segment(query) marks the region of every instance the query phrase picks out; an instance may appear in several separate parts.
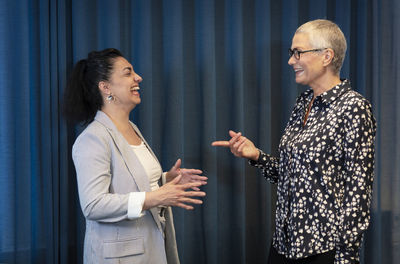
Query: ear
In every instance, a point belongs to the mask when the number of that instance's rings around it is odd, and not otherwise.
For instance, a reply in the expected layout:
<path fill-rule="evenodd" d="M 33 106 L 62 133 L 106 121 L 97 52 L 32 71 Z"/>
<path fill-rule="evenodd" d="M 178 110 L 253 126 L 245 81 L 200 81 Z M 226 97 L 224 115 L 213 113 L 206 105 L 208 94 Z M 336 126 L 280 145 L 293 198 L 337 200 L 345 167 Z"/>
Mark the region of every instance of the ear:
<path fill-rule="evenodd" d="M 101 93 L 109 95 L 111 93 L 109 88 L 107 82 L 103 81 L 100 81 L 98 85 L 98 87 Z"/>
<path fill-rule="evenodd" d="M 331 48 L 327 48 L 324 52 L 323 62 L 323 66 L 327 66 L 330 65 L 333 60 L 334 56 L 334 52 Z"/>

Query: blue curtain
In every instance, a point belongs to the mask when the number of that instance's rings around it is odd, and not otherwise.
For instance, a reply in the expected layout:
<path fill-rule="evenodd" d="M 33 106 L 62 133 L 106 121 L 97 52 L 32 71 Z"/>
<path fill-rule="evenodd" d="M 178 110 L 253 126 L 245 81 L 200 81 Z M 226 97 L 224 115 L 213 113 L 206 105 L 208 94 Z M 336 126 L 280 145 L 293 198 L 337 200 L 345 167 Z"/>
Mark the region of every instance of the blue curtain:
<path fill-rule="evenodd" d="M 228 129 L 240 130 L 266 152 L 276 154 L 279 140 L 297 95 L 306 88 L 295 84 L 293 71 L 287 64 L 287 52 L 295 29 L 304 22 L 318 18 L 332 19 L 341 27 L 347 37 L 349 47 L 341 76 L 351 80 L 354 88 L 371 101 L 378 124 L 376 144 L 376 170 L 371 224 L 366 236 L 362 254 L 362 263 L 397 263 L 400 257 L 400 109 L 397 103 L 400 99 L 400 2 L 396 0 L 236 0 L 119 0 L 100 1 L 60 0 L 0 0 L 0 263 L 81 263 L 83 238 L 85 227 L 78 200 L 74 168 L 71 159 L 71 146 L 82 127 L 68 127 L 60 112 L 60 104 L 67 77 L 74 63 L 87 55 L 89 51 L 112 47 L 120 49 L 144 80 L 141 86 L 142 103 L 132 114 L 132 120 L 138 125 L 158 156 L 165 170 L 169 169 L 180 156 L 185 167 L 201 168 L 209 178 L 203 205 L 190 212 L 174 209 L 179 252 L 181 263 L 266 263 L 274 223 L 275 187 L 266 182 L 257 170 L 247 165 L 245 161 L 234 157 L 227 150 L 211 148 L 212 140 L 227 138 Z"/>

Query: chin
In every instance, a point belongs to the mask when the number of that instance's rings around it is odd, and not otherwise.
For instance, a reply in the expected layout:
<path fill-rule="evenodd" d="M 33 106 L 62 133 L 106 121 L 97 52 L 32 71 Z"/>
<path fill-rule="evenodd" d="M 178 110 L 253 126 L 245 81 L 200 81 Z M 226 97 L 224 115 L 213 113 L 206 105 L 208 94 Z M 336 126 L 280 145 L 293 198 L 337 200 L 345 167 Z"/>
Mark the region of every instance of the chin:
<path fill-rule="evenodd" d="M 299 79 L 295 78 L 297 79 L 295 80 L 297 84 L 306 85 L 309 83 L 305 80 L 300 78 Z"/>

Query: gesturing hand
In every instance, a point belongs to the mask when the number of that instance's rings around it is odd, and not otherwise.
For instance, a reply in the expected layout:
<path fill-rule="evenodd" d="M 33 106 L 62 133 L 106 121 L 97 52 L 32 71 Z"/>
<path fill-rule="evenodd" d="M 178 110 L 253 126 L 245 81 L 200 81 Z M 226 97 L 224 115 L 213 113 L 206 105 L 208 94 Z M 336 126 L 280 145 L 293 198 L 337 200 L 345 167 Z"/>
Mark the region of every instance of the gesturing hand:
<path fill-rule="evenodd" d="M 167 182 L 169 182 L 174 179 L 179 175 L 182 175 L 181 180 L 177 183 L 182 184 L 197 182 L 202 182 L 201 186 L 207 184 L 207 180 L 208 178 L 204 176 L 201 176 L 202 172 L 201 170 L 195 169 L 190 169 L 180 168 L 181 164 L 181 159 L 178 159 L 173 167 L 168 171 L 166 176 Z M 192 187 L 193 190 L 199 191 L 200 189 L 197 187 Z"/>
<path fill-rule="evenodd" d="M 214 146 L 229 147 L 231 151 L 235 156 L 240 157 L 256 160 L 259 158 L 259 151 L 255 146 L 252 141 L 243 136 L 242 136 L 241 132 L 237 133 L 231 130 L 230 129 L 229 134 L 232 138 L 228 141 L 215 141 L 210 145 Z"/>
<path fill-rule="evenodd" d="M 199 191 L 186 191 L 187 189 L 192 188 L 197 188 L 203 184 L 199 181 L 190 183 L 180 184 L 178 183 L 181 181 L 182 175 L 178 175 L 178 176 L 168 183 L 162 186 L 158 189 L 154 191 L 146 193 L 145 201 L 143 207 L 143 211 L 153 207 L 162 205 L 165 206 L 175 206 L 190 210 L 194 209 L 193 206 L 187 204 L 187 203 L 196 204 L 202 204 L 201 200 L 193 198 L 191 197 L 203 197 L 206 195 L 205 192 Z"/>

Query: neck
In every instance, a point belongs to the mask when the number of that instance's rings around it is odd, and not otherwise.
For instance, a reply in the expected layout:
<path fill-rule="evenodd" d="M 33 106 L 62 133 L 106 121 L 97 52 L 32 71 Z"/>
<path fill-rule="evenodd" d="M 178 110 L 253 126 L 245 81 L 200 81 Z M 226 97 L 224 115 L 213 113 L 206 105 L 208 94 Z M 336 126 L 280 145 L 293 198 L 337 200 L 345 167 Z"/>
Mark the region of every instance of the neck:
<path fill-rule="evenodd" d="M 101 110 L 102 111 L 106 114 L 107 114 L 117 127 L 121 127 L 124 126 L 129 125 L 129 115 L 132 109 L 124 109 L 119 107 L 113 102 L 109 103 L 105 102 Z"/>
<path fill-rule="evenodd" d="M 325 74 L 313 82 L 310 86 L 312 89 L 314 94 L 314 98 L 327 91 L 331 89 L 335 86 L 341 83 L 341 81 L 339 75 L 329 74 Z"/>

